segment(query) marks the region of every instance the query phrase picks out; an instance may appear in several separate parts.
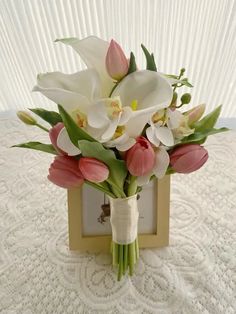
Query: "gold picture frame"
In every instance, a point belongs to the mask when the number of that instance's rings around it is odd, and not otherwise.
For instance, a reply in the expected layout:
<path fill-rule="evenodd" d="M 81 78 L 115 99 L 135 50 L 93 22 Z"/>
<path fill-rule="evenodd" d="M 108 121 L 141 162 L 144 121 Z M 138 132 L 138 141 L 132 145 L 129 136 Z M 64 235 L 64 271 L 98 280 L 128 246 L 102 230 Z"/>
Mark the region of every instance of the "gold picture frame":
<path fill-rule="evenodd" d="M 70 250 L 77 251 L 100 252 L 109 252 L 111 240 L 111 235 L 96 235 L 88 236 L 83 235 L 82 216 L 83 211 L 82 208 L 82 188 L 73 188 L 68 190 L 68 216 L 69 238 L 69 246 Z M 151 234 L 139 234 L 138 237 L 140 248 L 151 248 L 168 246 L 169 242 L 169 218 L 170 196 L 170 176 L 168 175 L 161 179 L 156 181 L 155 190 L 156 188 L 156 232 Z"/>

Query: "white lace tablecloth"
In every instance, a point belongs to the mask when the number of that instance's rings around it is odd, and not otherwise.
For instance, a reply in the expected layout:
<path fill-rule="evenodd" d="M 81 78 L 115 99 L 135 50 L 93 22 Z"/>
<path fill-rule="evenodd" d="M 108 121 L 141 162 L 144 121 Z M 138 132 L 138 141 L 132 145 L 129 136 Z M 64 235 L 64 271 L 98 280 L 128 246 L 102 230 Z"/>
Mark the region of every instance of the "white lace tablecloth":
<path fill-rule="evenodd" d="M 45 140 L 46 133 L 33 127 L 28 127 L 14 119 L 1 118 L 0 123 L 0 313 L 11 314 L 109 313 L 114 314 L 136 313 L 187 314 L 208 313 L 236 314 L 235 296 L 236 288 L 236 162 L 236 133 L 232 131 L 211 137 L 206 144 L 210 157 L 206 165 L 198 172 L 188 175 L 174 175 L 172 179 L 170 237 L 170 246 L 162 249 L 142 250 L 139 263 L 132 278 L 127 277 L 120 282 L 116 282 L 116 273 L 112 270 L 110 255 L 71 253 L 68 248 L 66 192 L 47 181 L 47 171 L 53 155 L 17 148 L 8 149 L 11 145 L 26 141 Z"/>

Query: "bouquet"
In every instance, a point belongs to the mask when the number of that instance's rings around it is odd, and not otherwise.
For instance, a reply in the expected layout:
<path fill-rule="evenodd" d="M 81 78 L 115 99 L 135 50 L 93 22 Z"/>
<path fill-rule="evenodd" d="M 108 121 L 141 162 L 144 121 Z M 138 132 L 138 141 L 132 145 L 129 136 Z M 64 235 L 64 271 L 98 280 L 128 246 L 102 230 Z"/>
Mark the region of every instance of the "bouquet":
<path fill-rule="evenodd" d="M 185 69 L 181 69 L 177 76 L 158 72 L 154 55 L 141 44 L 146 60 L 146 70 L 137 69 L 135 57 L 133 53 L 127 58 L 119 44 L 113 40 L 108 42 L 92 36 L 81 40 L 76 38 L 60 39 L 55 41 L 71 46 L 82 58 L 88 69 L 72 74 L 65 74 L 58 72 L 38 74 L 37 83 L 33 90 L 41 93 L 58 105 L 58 112 L 39 108 L 29 109 L 50 125 L 49 130 L 28 113 L 23 111 L 18 112 L 18 117 L 26 124 L 36 126 L 48 132 L 51 143 L 29 142 L 13 146 L 39 150 L 56 156 L 49 169 L 48 179 L 56 185 L 67 189 L 87 184 L 108 195 L 110 203 L 110 220 L 112 228 L 112 238 L 111 249 L 113 265 L 118 267 L 118 281 L 128 271 L 132 276 L 135 264 L 139 257 L 137 230 L 139 214 L 136 197 L 144 185 L 154 178 L 161 178 L 166 175 L 176 173 L 190 173 L 200 168 L 208 160 L 208 153 L 203 144 L 209 135 L 225 131 L 226 127 L 219 129 L 214 128 L 221 111 L 221 105 L 202 118 L 206 106 L 202 104 L 189 110 L 184 108 L 190 103 L 191 96 L 188 92 L 180 96 L 179 90 L 182 86 L 193 87 L 185 76 Z"/>

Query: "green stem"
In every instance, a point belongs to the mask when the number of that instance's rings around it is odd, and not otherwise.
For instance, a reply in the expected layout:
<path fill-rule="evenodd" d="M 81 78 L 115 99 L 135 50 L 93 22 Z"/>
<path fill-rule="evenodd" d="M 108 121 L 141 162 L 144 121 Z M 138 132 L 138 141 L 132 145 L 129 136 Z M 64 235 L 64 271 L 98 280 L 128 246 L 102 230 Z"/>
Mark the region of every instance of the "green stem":
<path fill-rule="evenodd" d="M 135 179 L 137 179 L 134 175 L 133 177 L 130 173 L 129 177 L 129 181 L 130 183 L 128 185 L 127 194 L 128 196 L 132 196 L 136 194 L 137 190 L 137 180 Z"/>
<path fill-rule="evenodd" d="M 47 132 L 49 132 L 49 129 L 48 129 L 40 124 L 38 123 L 36 123 L 35 126 L 36 126 L 43 130 Z"/>
<path fill-rule="evenodd" d="M 91 186 L 94 187 L 94 188 L 99 190 L 113 198 L 116 198 L 116 194 L 115 196 L 114 193 L 113 194 L 110 190 L 106 189 L 104 185 L 101 185 L 105 182 L 101 183 L 94 183 L 89 181 L 85 181 L 86 184 Z"/>
<path fill-rule="evenodd" d="M 137 261 L 139 258 L 139 250 L 138 237 L 137 237 L 135 241 L 135 245 L 136 259 Z"/>
<path fill-rule="evenodd" d="M 123 273 L 123 245 L 119 244 L 119 261 L 118 276 L 118 280 L 119 282 Z"/>
<path fill-rule="evenodd" d="M 126 271 L 128 267 L 128 245 L 124 245 L 124 264 L 123 273 L 125 276 Z"/>
<path fill-rule="evenodd" d="M 119 198 L 126 198 L 126 195 L 122 189 L 117 186 L 114 182 L 110 181 L 110 179 L 107 179 L 106 181 L 111 187 L 112 191 L 118 199 Z"/>
<path fill-rule="evenodd" d="M 135 243 L 132 243 L 128 245 L 129 247 L 129 273 L 131 277 L 133 275 L 134 265 L 135 264 L 134 259 L 134 255 L 133 244 Z"/>

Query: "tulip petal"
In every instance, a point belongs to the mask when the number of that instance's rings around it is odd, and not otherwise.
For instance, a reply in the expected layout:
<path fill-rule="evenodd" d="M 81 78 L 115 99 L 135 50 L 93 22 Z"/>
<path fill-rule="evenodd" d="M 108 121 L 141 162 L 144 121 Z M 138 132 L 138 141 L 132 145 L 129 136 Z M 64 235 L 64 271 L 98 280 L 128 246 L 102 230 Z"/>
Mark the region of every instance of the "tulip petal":
<path fill-rule="evenodd" d="M 43 74 L 39 74 L 37 80 L 37 85 L 33 89 L 33 91 L 38 91 L 56 103 L 61 105 L 69 112 L 79 108 L 82 112 L 86 112 L 89 105 L 90 105 L 91 101 L 100 97 L 100 80 L 98 75 L 96 71 L 92 69 L 82 71 L 72 74 L 64 74 L 60 72 L 52 72 Z"/>
<path fill-rule="evenodd" d="M 102 87 L 103 97 L 108 97 L 111 90 L 114 85 L 114 83 L 107 73 L 105 63 L 107 51 L 108 51 L 109 43 L 95 36 L 90 36 L 81 40 L 77 38 L 70 38 L 58 39 L 57 41 L 61 42 L 72 47 L 81 57 L 89 69 L 90 68 L 94 68 L 100 76 L 102 81 Z"/>
<path fill-rule="evenodd" d="M 154 112 L 160 109 L 167 107 L 170 103 L 172 99 L 173 95 L 172 87 L 171 86 L 166 79 L 159 75 L 157 72 L 145 70 L 140 71 L 136 71 L 130 74 L 123 79 L 117 86 L 111 96 L 120 96 L 123 106 L 130 106 L 135 99 L 137 102 L 137 110 L 146 110 L 152 107 L 151 111 Z"/>
<path fill-rule="evenodd" d="M 66 128 L 63 128 L 58 135 L 57 142 L 57 146 L 62 150 L 68 154 L 69 156 L 73 156 L 81 154 L 81 152 L 71 141 L 67 132 Z"/>
<path fill-rule="evenodd" d="M 166 150 L 162 147 L 159 147 L 156 153 L 156 160 L 155 165 L 153 169 L 153 172 L 157 178 L 163 178 L 169 165 L 169 161 L 170 161 L 169 155 Z"/>
<path fill-rule="evenodd" d="M 62 169 L 61 168 L 59 172 L 57 169 L 50 169 L 48 177 L 48 180 L 60 187 L 68 189 L 69 188 L 77 187 L 83 184 L 84 181 L 82 177 L 80 178 L 71 172 Z"/>
<path fill-rule="evenodd" d="M 172 133 L 170 129 L 166 127 L 156 127 L 155 130 L 155 135 L 164 145 L 169 146 L 173 146 L 174 144 L 174 138 Z"/>

